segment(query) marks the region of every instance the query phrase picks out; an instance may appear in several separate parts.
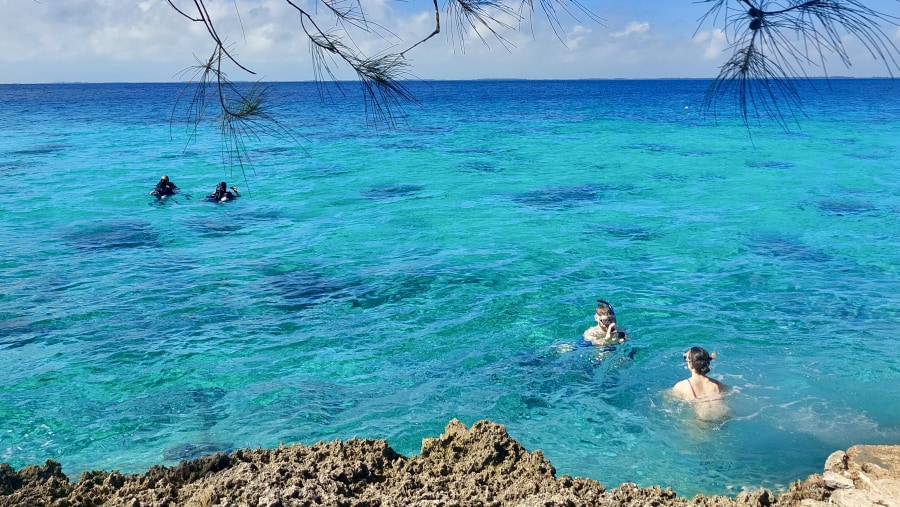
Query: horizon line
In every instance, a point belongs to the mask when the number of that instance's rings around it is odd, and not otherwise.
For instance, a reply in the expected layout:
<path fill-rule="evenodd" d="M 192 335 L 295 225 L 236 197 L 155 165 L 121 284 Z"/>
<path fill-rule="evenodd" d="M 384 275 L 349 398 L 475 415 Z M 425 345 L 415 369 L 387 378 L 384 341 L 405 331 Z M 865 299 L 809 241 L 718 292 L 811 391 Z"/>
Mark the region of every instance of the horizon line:
<path fill-rule="evenodd" d="M 398 79 L 397 82 L 409 83 L 420 82 L 472 82 L 495 81 L 524 81 L 539 82 L 562 81 L 574 82 L 581 81 L 686 81 L 715 80 L 715 77 L 648 77 L 634 78 L 620 77 L 618 78 L 480 78 L 458 79 Z M 188 81 L 52 81 L 30 82 L 0 82 L 0 86 L 56 85 L 88 84 L 92 85 L 115 84 L 190 84 L 196 81 L 186 80 Z M 347 79 L 343 80 L 259 80 L 255 81 L 245 80 L 233 81 L 233 83 L 314 83 L 318 84 L 333 83 L 355 83 L 360 81 L 356 79 Z M 872 76 L 868 77 L 848 76 L 817 76 L 815 77 L 802 77 L 789 79 L 793 81 L 833 80 L 870 80 L 874 79 L 893 80 L 898 79 L 891 76 Z"/>

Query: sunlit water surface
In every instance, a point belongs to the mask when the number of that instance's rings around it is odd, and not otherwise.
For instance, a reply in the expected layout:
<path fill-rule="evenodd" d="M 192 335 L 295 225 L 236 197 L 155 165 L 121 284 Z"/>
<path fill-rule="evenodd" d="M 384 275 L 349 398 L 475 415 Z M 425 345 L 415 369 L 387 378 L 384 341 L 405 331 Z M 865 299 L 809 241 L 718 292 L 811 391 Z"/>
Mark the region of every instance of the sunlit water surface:
<path fill-rule="evenodd" d="M 611 487 L 623 482 L 674 487 L 679 494 L 737 492 L 745 488 L 783 489 L 791 481 L 819 471 L 829 452 L 856 444 L 900 443 L 900 219 L 900 83 L 884 80 L 835 80 L 804 91 L 804 109 L 787 134 L 769 121 L 748 130 L 727 114 L 715 121 L 700 114 L 705 81 L 447 82 L 410 84 L 420 103 L 398 110 L 395 130 L 367 122 L 361 99 L 352 93 L 341 103 L 321 102 L 313 83 L 272 85 L 281 105 L 274 111 L 297 139 L 247 140 L 254 168 L 223 169 L 219 136 L 210 124 L 190 143 L 181 102 L 170 121 L 182 85 L 62 85 L 0 86 L 0 238 L 0 459 L 18 467 L 55 458 L 73 479 L 90 468 L 134 472 L 221 450 L 353 438 L 383 438 L 401 454 L 417 454 L 423 438 L 438 436 L 451 418 L 500 422 L 528 450 L 541 449 L 559 473 L 594 478 Z M 686 374 L 680 354 L 694 344 L 718 353 L 711 375 L 734 387 L 732 421 L 709 429 L 694 422 L 690 408 L 669 401 L 663 392 Z M 560 354 L 560 345 L 577 344 L 599 297 L 612 302 L 631 340 L 604 358 L 589 348 Z M 244 197 L 225 206 L 202 202 L 220 179 L 239 187 Z M 161 174 L 169 175 L 183 193 L 159 205 L 147 194 Z"/>

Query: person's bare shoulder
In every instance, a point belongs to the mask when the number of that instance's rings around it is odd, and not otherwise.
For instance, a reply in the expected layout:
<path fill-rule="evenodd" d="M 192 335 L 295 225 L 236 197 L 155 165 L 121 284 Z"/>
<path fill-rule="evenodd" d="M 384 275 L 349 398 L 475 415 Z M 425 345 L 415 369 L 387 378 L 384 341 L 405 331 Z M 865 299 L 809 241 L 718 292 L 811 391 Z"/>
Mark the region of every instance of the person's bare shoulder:
<path fill-rule="evenodd" d="M 677 383 L 672 387 L 670 391 L 673 396 L 679 399 L 689 399 L 693 397 L 691 393 L 689 385 L 687 380 L 682 380 Z"/>

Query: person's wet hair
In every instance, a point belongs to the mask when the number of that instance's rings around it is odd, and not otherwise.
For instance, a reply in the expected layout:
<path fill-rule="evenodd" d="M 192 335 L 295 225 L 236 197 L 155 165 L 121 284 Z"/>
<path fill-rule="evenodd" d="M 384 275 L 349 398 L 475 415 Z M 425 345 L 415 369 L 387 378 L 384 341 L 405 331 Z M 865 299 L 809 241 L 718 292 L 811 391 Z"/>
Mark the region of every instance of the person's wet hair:
<path fill-rule="evenodd" d="M 596 308 L 596 315 L 601 317 L 605 316 L 609 317 L 611 321 L 615 321 L 615 313 L 611 305 L 606 301 L 598 298 L 598 304 Z"/>
<path fill-rule="evenodd" d="M 710 363 L 714 356 L 714 355 L 709 354 L 703 347 L 690 347 L 690 349 L 684 353 L 684 358 L 697 373 L 705 375 L 710 371 Z"/>

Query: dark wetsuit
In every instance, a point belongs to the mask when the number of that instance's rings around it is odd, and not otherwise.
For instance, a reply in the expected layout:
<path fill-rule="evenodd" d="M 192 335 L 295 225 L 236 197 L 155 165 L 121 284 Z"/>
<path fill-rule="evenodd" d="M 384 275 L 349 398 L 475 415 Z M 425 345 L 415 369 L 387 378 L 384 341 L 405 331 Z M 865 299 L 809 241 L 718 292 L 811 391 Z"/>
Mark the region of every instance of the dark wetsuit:
<path fill-rule="evenodd" d="M 223 191 L 218 190 L 206 196 L 206 200 L 218 202 L 221 201 L 230 201 L 236 199 L 240 195 L 236 195 L 230 191 L 227 190 Z"/>
<path fill-rule="evenodd" d="M 158 200 L 168 196 L 175 195 L 179 190 L 177 186 L 172 182 L 168 180 L 161 180 L 156 186 L 149 194 L 155 196 Z"/>

